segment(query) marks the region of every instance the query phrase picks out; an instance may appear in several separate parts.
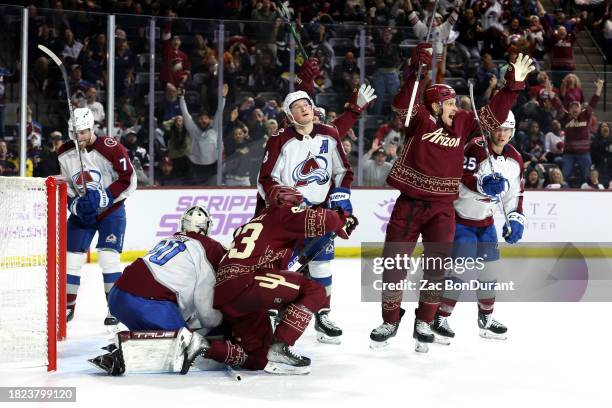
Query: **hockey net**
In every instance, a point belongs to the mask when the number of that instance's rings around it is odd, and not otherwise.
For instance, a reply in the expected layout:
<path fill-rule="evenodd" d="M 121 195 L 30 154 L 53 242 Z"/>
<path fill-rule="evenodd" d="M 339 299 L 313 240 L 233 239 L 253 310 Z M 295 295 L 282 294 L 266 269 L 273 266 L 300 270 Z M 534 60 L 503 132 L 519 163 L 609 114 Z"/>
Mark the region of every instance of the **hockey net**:
<path fill-rule="evenodd" d="M 65 318 L 66 286 L 66 185 L 61 179 L 51 178 L 0 177 L 0 368 L 10 368 L 46 366 L 49 371 L 55 370 L 57 362 L 57 340 L 65 338 L 66 326 Z"/>

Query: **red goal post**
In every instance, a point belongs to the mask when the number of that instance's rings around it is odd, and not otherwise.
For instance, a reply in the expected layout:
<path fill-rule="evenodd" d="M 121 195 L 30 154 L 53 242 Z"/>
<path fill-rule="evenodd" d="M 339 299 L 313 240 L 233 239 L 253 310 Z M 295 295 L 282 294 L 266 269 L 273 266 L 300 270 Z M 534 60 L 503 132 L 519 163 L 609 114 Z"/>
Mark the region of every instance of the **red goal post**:
<path fill-rule="evenodd" d="M 66 338 L 66 243 L 67 187 L 65 181 L 58 177 L 39 178 L 25 177 L 0 177 L 0 368 L 10 368 L 46 366 L 48 371 L 57 370 L 57 342 Z"/>

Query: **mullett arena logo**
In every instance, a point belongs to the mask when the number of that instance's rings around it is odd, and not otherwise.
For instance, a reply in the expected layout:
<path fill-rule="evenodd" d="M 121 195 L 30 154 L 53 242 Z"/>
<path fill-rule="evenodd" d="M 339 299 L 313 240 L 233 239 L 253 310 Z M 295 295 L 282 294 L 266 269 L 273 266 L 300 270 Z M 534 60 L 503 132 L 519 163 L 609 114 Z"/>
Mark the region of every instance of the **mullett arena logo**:
<path fill-rule="evenodd" d="M 320 185 L 324 185 L 329 181 L 330 177 L 327 171 L 327 160 L 321 156 L 315 156 L 309 152 L 307 158 L 297 166 L 295 168 L 292 173 L 292 177 L 295 187 L 299 187 L 306 186 L 312 183 L 316 183 Z"/>
<path fill-rule="evenodd" d="M 440 128 L 435 131 L 430 133 L 423 134 L 422 140 L 426 140 L 432 143 L 438 144 L 443 146 L 452 147 L 458 147 L 460 142 L 460 137 L 452 138 L 448 137 L 446 132 L 445 134 L 442 128 Z"/>
<path fill-rule="evenodd" d="M 201 205 L 206 207 L 209 211 L 213 220 L 213 225 L 210 234 L 213 236 L 231 236 L 235 229 L 244 224 L 253 217 L 257 201 L 256 194 L 247 190 L 241 190 L 234 192 L 229 190 L 224 194 L 217 192 L 208 194 L 190 195 L 179 196 L 174 211 L 163 215 L 160 219 L 157 232 L 155 237 L 165 237 L 171 235 L 180 229 L 180 220 L 181 216 L 186 210 L 195 205 Z"/>

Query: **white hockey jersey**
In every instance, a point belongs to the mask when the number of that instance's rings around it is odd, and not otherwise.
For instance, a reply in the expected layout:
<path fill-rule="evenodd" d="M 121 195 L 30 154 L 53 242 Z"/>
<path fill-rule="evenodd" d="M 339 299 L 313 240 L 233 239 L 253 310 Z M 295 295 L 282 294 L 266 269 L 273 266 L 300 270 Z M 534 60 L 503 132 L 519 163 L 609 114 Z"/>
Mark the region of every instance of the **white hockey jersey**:
<path fill-rule="evenodd" d="M 105 137 L 97 137 L 94 143 L 81 151 L 85 181 L 86 184 L 94 183 L 109 191 L 113 196 L 114 204 L 105 210 L 98 218 L 102 218 L 116 209 L 137 188 L 137 176 L 133 169 L 126 149 L 113 138 Z M 82 193 L 81 167 L 74 141 L 70 140 L 62 145 L 58 152 L 58 159 L 62 176 L 67 179 L 68 195 L 71 199 Z"/>
<path fill-rule="evenodd" d="M 323 124 L 315 124 L 310 136 L 304 136 L 298 133 L 293 127 L 281 128 L 277 134 L 268 140 L 264 157 L 258 178 L 258 192 L 264 200 L 271 189 L 274 185 L 284 185 L 297 188 L 307 200 L 314 205 L 322 203 L 326 200 L 332 186 L 350 189 L 353 178 L 353 173 L 344 151 L 337 131 L 335 127 Z"/>
<path fill-rule="evenodd" d="M 213 308 L 213 291 L 216 281 L 216 272 L 220 260 L 226 251 L 220 243 L 208 237 L 192 232 L 187 233 L 177 233 L 160 241 L 147 255 L 135 261 L 125 269 L 121 277 L 114 285 L 118 288 L 131 294 L 149 299 L 168 300 L 177 303 L 183 317 L 190 328 L 195 329 L 201 328 L 210 329 L 220 325 L 222 318 L 221 313 Z"/>
<path fill-rule="evenodd" d="M 493 224 L 493 212 L 497 203 L 486 195 L 480 192 L 478 185 L 482 182 L 482 178 L 492 173 L 484 147 L 483 137 L 478 137 L 466 145 L 464 152 L 464 171 L 459 188 L 459 196 L 454 202 L 457 222 L 468 226 L 483 227 Z M 509 187 L 502 197 L 507 213 L 517 211 L 522 213 L 523 185 L 523 161 L 517 150 L 511 145 L 506 145 L 501 155 L 494 154 L 489 143 L 489 152 L 491 153 L 494 170 L 508 180 Z"/>

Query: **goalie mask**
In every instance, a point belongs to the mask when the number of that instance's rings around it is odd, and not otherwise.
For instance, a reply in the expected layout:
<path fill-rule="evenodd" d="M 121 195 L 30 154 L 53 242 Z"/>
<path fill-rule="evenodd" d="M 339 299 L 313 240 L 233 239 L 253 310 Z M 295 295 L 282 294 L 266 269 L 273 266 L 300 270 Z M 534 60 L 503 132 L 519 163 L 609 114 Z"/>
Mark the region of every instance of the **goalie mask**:
<path fill-rule="evenodd" d="M 211 217 L 207 210 L 203 207 L 197 205 L 188 209 L 181 217 L 181 232 L 195 232 L 203 235 L 207 237 L 213 224 Z"/>
<path fill-rule="evenodd" d="M 88 129 L 93 132 L 95 120 L 92 111 L 88 108 L 76 108 L 73 112 L 75 122 L 73 127 L 70 118 L 68 124 L 68 131 L 70 139 L 76 140 L 76 135 L 74 132 L 75 128 L 77 132 Z"/>
<path fill-rule="evenodd" d="M 302 91 L 297 91 L 288 94 L 283 102 L 282 109 L 285 114 L 290 122 L 295 125 L 300 125 L 295 120 L 291 112 L 291 105 L 296 102 L 303 99 L 307 100 L 307 101 L 314 110 L 314 102 L 306 92 Z"/>

